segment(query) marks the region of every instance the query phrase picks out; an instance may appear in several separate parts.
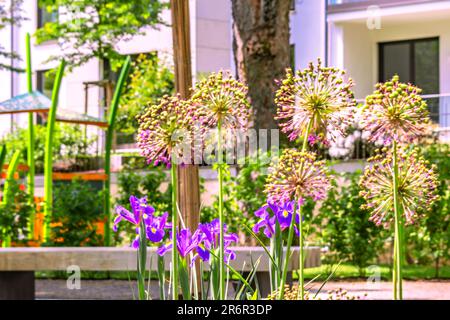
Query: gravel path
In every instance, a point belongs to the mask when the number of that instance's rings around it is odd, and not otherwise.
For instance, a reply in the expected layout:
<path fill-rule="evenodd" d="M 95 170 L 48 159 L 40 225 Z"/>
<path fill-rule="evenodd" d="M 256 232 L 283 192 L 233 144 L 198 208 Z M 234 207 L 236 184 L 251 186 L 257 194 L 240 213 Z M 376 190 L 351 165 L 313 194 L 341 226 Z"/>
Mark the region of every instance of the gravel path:
<path fill-rule="evenodd" d="M 129 281 L 117 280 L 81 280 L 81 289 L 67 289 L 66 280 L 36 280 L 36 299 L 115 299 L 119 300 L 128 299 L 133 299 L 132 286 Z M 326 299 L 328 290 L 342 289 L 347 291 L 349 296 L 359 296 L 364 299 L 374 300 L 379 299 L 391 299 L 392 295 L 391 290 L 392 286 L 390 282 L 383 282 L 376 284 L 371 284 L 361 281 L 337 281 L 327 283 L 319 295 L 322 299 Z M 419 299 L 440 300 L 450 300 L 450 281 L 404 281 L 404 298 L 415 300 Z M 152 296 L 158 297 L 158 289 L 155 281 L 151 286 Z M 313 292 L 319 288 L 320 284 L 316 284 L 311 291 Z"/>

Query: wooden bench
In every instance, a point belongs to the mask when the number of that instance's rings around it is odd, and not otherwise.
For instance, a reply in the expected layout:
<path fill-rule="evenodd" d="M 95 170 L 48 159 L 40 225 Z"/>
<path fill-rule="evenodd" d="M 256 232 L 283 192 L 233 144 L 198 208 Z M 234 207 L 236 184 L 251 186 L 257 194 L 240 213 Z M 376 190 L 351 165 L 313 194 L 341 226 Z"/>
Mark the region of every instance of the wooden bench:
<path fill-rule="evenodd" d="M 136 271 L 136 250 L 130 248 L 108 247 L 40 247 L 38 248 L 8 248 L 0 249 L 0 299 L 35 299 L 34 271 L 66 271 L 69 266 L 77 266 L 82 271 Z M 248 273 L 252 268 L 252 260 L 254 264 L 260 258 L 257 275 L 259 287 L 263 295 L 270 292 L 269 259 L 262 247 L 235 247 L 237 258 L 229 264 L 239 272 Z M 316 267 L 320 265 L 320 247 L 309 247 L 305 249 L 306 254 L 305 267 Z M 157 257 L 156 248 L 148 248 L 147 268 L 156 269 Z M 293 248 L 293 253 L 288 270 L 298 269 L 298 248 Z M 166 270 L 169 270 L 171 256 L 166 254 L 165 260 Z"/>

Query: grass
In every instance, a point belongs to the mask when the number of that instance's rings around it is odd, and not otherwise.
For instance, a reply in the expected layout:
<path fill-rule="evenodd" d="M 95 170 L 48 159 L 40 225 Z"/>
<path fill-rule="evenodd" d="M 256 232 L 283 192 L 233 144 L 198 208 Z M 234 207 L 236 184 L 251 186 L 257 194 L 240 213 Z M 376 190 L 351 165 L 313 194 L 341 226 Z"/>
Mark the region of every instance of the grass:
<path fill-rule="evenodd" d="M 403 268 L 403 278 L 409 280 L 428 280 L 435 279 L 435 268 L 432 266 L 408 265 Z M 356 279 L 366 279 L 370 276 L 374 276 L 374 269 L 365 269 L 366 273 L 365 278 L 361 276 L 357 267 L 352 265 L 345 264 L 341 264 L 332 278 L 333 280 Z M 321 279 L 326 278 L 334 267 L 330 265 L 324 265 L 314 268 L 309 268 L 305 270 L 305 279 L 311 279 L 319 275 Z M 375 271 L 379 272 L 381 279 L 390 281 L 392 277 L 391 271 L 389 265 L 378 265 L 379 269 Z M 440 270 L 439 279 L 450 279 L 450 266 L 443 266 Z"/>
<path fill-rule="evenodd" d="M 411 280 L 428 280 L 435 279 L 435 267 L 430 266 L 409 265 L 404 267 L 403 271 L 404 279 Z M 81 278 L 84 279 L 100 280 L 111 279 L 121 280 L 136 279 L 136 272 L 130 271 L 94 272 L 96 271 L 90 271 L 86 272 L 81 272 Z M 341 264 L 332 278 L 332 280 L 347 280 L 368 279 L 366 278 L 374 274 L 374 270 L 369 270 L 366 268 L 366 277 L 361 277 L 359 273 L 358 268 L 352 265 L 345 264 Z M 323 265 L 319 267 L 305 269 L 305 279 L 312 279 L 317 276 L 320 275 L 319 279 L 325 279 L 331 272 L 334 267 L 331 265 Z M 64 271 L 57 272 L 54 271 L 50 272 L 36 272 L 36 279 L 67 279 L 67 275 Z M 390 266 L 386 265 L 378 265 L 381 279 L 389 281 L 391 280 L 391 275 Z M 450 279 L 450 266 L 443 266 L 440 270 L 440 275 L 439 279 Z M 155 271 L 153 272 L 152 279 L 157 279 Z M 296 278 L 295 273 L 293 278 Z"/>

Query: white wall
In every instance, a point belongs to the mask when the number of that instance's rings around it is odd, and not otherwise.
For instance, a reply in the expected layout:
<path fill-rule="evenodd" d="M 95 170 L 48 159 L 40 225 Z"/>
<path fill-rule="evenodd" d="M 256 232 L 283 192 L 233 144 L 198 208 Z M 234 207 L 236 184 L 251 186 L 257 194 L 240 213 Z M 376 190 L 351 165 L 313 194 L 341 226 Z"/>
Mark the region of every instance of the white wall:
<path fill-rule="evenodd" d="M 296 68 L 299 69 L 307 67 L 309 63 L 317 60 L 317 58 L 325 59 L 325 36 L 326 32 L 325 27 L 325 1 L 319 0 L 295 0 L 296 4 L 295 11 L 291 13 L 291 43 L 295 43 L 295 56 Z"/>
<path fill-rule="evenodd" d="M 341 26 L 343 30 L 344 66 L 348 73 L 356 82 L 355 91 L 356 98 L 363 98 L 373 91 L 374 85 L 378 80 L 378 43 L 384 42 L 435 37 L 439 37 L 440 55 L 440 93 L 450 93 L 450 15 L 448 20 L 422 21 L 414 21 L 382 25 L 382 29 L 378 29 L 369 30 L 364 23 L 337 23 L 336 26 Z"/>

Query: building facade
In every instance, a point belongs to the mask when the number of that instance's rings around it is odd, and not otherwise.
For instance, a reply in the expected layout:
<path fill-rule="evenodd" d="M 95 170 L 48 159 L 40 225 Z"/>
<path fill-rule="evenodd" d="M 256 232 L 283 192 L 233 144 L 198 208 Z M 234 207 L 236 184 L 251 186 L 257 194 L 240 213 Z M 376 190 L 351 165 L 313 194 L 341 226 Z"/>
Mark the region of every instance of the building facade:
<path fill-rule="evenodd" d="M 410 81 L 423 88 L 430 107 L 432 118 L 442 129 L 450 126 L 450 0 L 293 0 L 291 14 L 291 37 L 293 60 L 296 68 L 302 68 L 319 57 L 327 64 L 343 68 L 355 81 L 355 96 L 360 100 L 373 91 L 374 84 L 398 74 L 403 82 Z M 233 69 L 231 0 L 190 0 L 193 75 L 197 76 L 221 69 Z M 86 111 L 92 116 L 102 116 L 104 94 L 99 87 L 90 87 L 87 99 L 85 93 L 85 83 L 101 80 L 103 66 L 100 61 L 94 59 L 81 67 L 75 69 L 63 79 L 60 95 L 60 106 L 80 112 Z M 55 18 L 38 7 L 37 0 L 25 0 L 23 8 L 28 19 L 20 27 L 6 28 L 0 31 L 0 41 L 5 48 L 11 48 L 25 57 L 25 33 L 32 33 L 48 19 Z M 126 54 L 133 54 L 157 51 L 171 58 L 172 40 L 170 27 L 162 26 L 158 30 L 152 29 L 145 30 L 145 34 L 117 45 L 119 52 Z M 57 63 L 49 64 L 45 62 L 49 56 L 57 52 L 60 48 L 55 41 L 38 45 L 33 43 L 32 50 L 35 88 L 49 94 L 52 81 L 44 71 L 56 67 Z M 26 91 L 26 75 L 0 70 L 0 102 Z M 12 121 L 20 124 L 25 122 L 26 117 L 18 115 L 13 117 L 2 115 L 0 119 L 0 133 L 10 130 Z M 164 19 L 170 24 L 170 11 L 163 12 Z M 24 67 L 24 61 L 17 61 L 16 66 Z"/>

